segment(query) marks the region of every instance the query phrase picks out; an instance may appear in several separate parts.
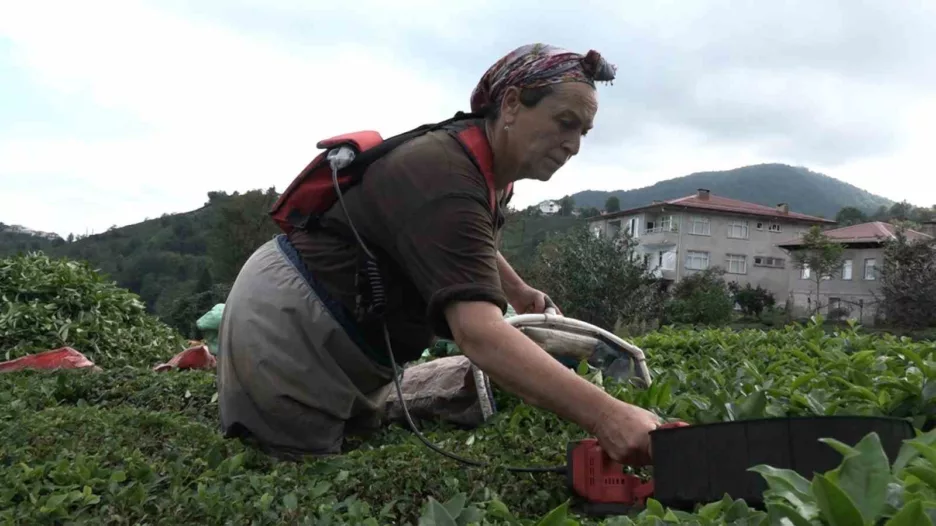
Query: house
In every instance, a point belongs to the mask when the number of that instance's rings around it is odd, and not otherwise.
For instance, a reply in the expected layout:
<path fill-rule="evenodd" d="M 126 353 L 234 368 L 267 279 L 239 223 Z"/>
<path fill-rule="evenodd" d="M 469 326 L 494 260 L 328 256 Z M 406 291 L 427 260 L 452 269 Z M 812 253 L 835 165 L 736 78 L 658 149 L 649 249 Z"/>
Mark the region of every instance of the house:
<path fill-rule="evenodd" d="M 877 221 L 824 231 L 826 238 L 844 245 L 843 263 L 841 269 L 822 280 L 819 290 L 820 313 L 828 316 L 830 312 L 838 311 L 842 316 L 870 324 L 874 319 L 876 312 L 876 300 L 875 293 L 878 288 L 878 270 L 883 262 L 884 242 L 895 238 L 897 228 L 892 224 Z M 813 305 L 816 300 L 815 288 L 816 284 L 815 277 L 808 268 L 800 269 L 796 268 L 789 276 L 789 300 L 795 310 L 804 313 L 812 312 Z M 802 241 L 798 236 L 781 242 L 777 245 L 791 254 L 802 247 Z M 933 236 L 914 230 L 908 230 L 904 232 L 908 241 L 933 238 Z"/>
<path fill-rule="evenodd" d="M 761 285 L 771 291 L 780 302 L 787 297 L 789 284 L 787 254 L 776 246 L 778 240 L 805 232 L 813 225 L 834 225 L 834 221 L 790 211 L 785 202 L 773 207 L 712 195 L 708 189 L 699 189 L 696 194 L 667 201 L 657 201 L 645 206 L 599 216 L 589 220 L 590 227 L 597 235 L 614 236 L 622 229 L 632 236 L 655 274 L 662 279 L 675 283 L 687 275 L 717 265 L 726 271 L 726 279 L 743 284 Z"/>
<path fill-rule="evenodd" d="M 931 220 L 929 221 L 924 221 L 921 226 L 920 232 L 936 238 L 936 220 Z"/>
<path fill-rule="evenodd" d="M 53 233 L 34 230 L 20 225 L 7 225 L 3 223 L 0 223 L 0 232 L 10 232 L 10 233 L 26 235 L 42 238 L 54 241 L 62 238 L 57 233 Z"/>
<path fill-rule="evenodd" d="M 537 205 L 541 213 L 547 215 L 551 215 L 559 212 L 561 208 L 560 204 L 556 201 L 551 200 L 547 200 L 542 202 Z"/>

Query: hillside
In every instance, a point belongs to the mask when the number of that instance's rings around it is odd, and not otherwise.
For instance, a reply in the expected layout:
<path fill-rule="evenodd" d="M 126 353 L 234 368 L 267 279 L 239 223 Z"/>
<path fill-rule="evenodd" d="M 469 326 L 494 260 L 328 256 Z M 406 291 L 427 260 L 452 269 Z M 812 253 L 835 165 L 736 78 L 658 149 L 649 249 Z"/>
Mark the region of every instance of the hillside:
<path fill-rule="evenodd" d="M 256 247 L 279 231 L 266 213 L 278 195 L 273 188 L 243 193 L 210 192 L 204 207 L 189 212 L 169 215 L 97 234 L 64 240 L 17 227 L 0 224 L 0 257 L 28 251 L 42 251 L 53 257 L 63 256 L 87 261 L 120 286 L 139 294 L 149 310 L 189 337 L 197 337 L 192 324 L 201 314 L 226 297 L 226 292 L 243 263 Z M 637 190 L 614 192 L 621 200 L 621 208 L 643 205 L 655 199 L 668 199 L 692 193 L 701 186 L 717 194 L 770 205 L 787 201 L 793 210 L 835 218 L 842 207 L 855 206 L 869 212 L 848 215 L 854 220 L 888 220 L 892 217 L 914 217 L 922 210 L 932 218 L 936 210 L 916 209 L 900 203 L 889 206 L 889 201 L 833 179 L 801 169 L 778 165 L 762 165 L 721 172 L 698 173 Z M 502 239 L 501 251 L 522 274 L 535 254 L 537 245 L 549 235 L 583 223 L 583 217 L 596 214 L 611 193 L 587 191 L 574 194 L 574 206 L 583 213 L 577 218 L 564 212 L 551 216 L 542 216 L 533 209 L 510 212 Z"/>
<path fill-rule="evenodd" d="M 53 257 L 64 257 L 87 261 L 109 279 L 139 295 L 149 310 L 190 337 L 194 337 L 192 324 L 201 314 L 227 295 L 223 285 L 232 283 L 240 266 L 252 250 L 275 233 L 275 226 L 265 214 L 276 194 L 270 189 L 230 195 L 223 192 L 210 192 L 205 206 L 187 213 L 173 214 L 110 230 L 104 233 L 68 240 L 51 240 L 18 232 L 0 232 L 0 257 L 31 251 L 40 250 Z"/>
<path fill-rule="evenodd" d="M 761 164 L 724 171 L 700 172 L 659 182 L 651 186 L 625 191 L 597 191 L 591 190 L 575 193 L 572 197 L 577 207 L 595 207 L 603 210 L 608 197 L 612 195 L 619 197 L 621 210 L 648 204 L 655 200 L 667 200 L 694 194 L 699 187 L 708 189 L 714 194 L 770 206 L 780 203 L 788 203 L 792 211 L 832 218 L 844 207 L 855 207 L 870 215 L 876 212 L 883 206 L 888 208 L 895 204 L 891 200 L 872 194 L 855 186 L 807 169 L 778 164 Z"/>
<path fill-rule="evenodd" d="M 193 322 L 216 303 L 223 301 L 242 264 L 258 246 L 280 231 L 266 213 L 278 195 L 271 189 L 229 194 L 211 191 L 204 206 L 189 212 L 164 216 L 85 237 L 52 240 L 23 230 L 0 230 L 0 257 L 40 250 L 53 257 L 63 256 L 89 262 L 109 279 L 139 295 L 150 313 L 154 313 L 188 337 L 196 337 Z M 502 251 L 518 269 L 530 260 L 538 243 L 550 233 L 581 223 L 580 218 L 559 216 L 539 217 L 516 213 L 511 215 L 504 233 Z"/>

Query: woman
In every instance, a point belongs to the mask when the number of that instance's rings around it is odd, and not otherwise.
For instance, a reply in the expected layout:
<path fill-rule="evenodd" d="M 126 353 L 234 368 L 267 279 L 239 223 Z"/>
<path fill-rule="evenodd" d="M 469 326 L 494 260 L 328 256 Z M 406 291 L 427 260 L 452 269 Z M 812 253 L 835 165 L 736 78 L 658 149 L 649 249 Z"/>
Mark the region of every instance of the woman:
<path fill-rule="evenodd" d="M 613 81 L 615 69 L 592 50 L 584 56 L 543 44 L 521 46 L 490 67 L 471 94 L 472 117 L 405 142 L 369 167 L 361 183 L 344 194 L 344 207 L 335 206 L 311 228 L 280 236 L 259 248 L 244 265 L 227 300 L 219 336 L 219 400 L 223 430 L 229 436 L 249 436 L 272 451 L 323 454 L 339 453 L 346 434 L 375 425 L 393 382 L 382 324 L 355 318 L 360 250 L 357 233 L 383 263 L 388 339 L 397 363 L 416 360 L 434 336 L 450 339 L 495 382 L 529 402 L 569 419 L 596 436 L 613 459 L 637 465 L 649 462 L 649 432 L 660 424 L 653 414 L 617 400 L 575 374 L 502 319 L 508 302 L 519 313 L 545 311 L 546 295 L 526 284 L 497 250 L 496 243 L 511 185 L 521 179 L 549 180 L 579 149 L 582 137 L 591 129 L 597 110 L 595 81 Z M 465 129 L 477 131 L 479 156 L 472 156 L 457 138 Z M 497 191 L 495 203 L 489 201 L 491 188 Z"/>

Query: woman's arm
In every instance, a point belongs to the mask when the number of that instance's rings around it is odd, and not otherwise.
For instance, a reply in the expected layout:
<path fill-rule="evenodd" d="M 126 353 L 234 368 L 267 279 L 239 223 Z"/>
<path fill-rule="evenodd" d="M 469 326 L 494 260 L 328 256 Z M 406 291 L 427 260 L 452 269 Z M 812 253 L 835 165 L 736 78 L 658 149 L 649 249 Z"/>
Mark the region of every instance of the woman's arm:
<path fill-rule="evenodd" d="M 522 289 L 525 283 L 500 252 L 498 250 L 497 255 L 497 265 L 503 289 L 508 298 L 514 297 L 518 291 Z"/>

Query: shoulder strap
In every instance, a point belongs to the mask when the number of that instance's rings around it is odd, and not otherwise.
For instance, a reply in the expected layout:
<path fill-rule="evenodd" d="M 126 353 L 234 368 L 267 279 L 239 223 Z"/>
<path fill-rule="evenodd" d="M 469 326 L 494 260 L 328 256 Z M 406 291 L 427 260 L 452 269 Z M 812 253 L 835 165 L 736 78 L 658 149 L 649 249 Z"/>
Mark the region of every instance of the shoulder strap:
<path fill-rule="evenodd" d="M 404 143 L 428 132 L 441 129 L 460 122 L 469 120 L 474 118 L 478 118 L 478 114 L 467 113 L 459 111 L 452 117 L 448 119 L 437 123 L 425 124 L 413 129 L 388 138 L 375 145 L 371 148 L 358 154 L 353 164 L 356 166 L 368 166 L 378 159 Z"/>
<path fill-rule="evenodd" d="M 468 125 L 454 134 L 456 138 L 467 152 L 484 176 L 488 188 L 489 202 L 492 212 L 496 212 L 497 204 L 495 180 L 493 170 L 493 154 L 489 142 L 483 129 L 477 125 Z M 513 183 L 509 183 L 505 191 L 505 195 L 511 194 Z"/>
<path fill-rule="evenodd" d="M 493 154 L 483 128 L 471 121 L 482 117 L 477 114 L 458 112 L 451 118 L 437 123 L 423 125 L 411 130 L 383 140 L 376 139 L 369 134 L 348 134 L 320 142 L 318 148 L 329 148 L 346 141 L 356 145 L 359 153 L 352 164 L 357 167 L 366 167 L 405 142 L 431 131 L 446 128 L 453 131 L 457 139 L 481 171 L 487 184 L 489 196 L 489 202 L 492 212 L 496 211 L 497 202 L 493 168 Z M 513 183 L 510 183 L 505 190 L 505 195 L 512 195 Z"/>

